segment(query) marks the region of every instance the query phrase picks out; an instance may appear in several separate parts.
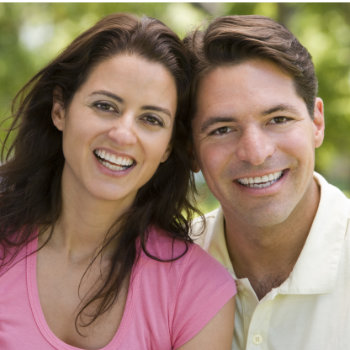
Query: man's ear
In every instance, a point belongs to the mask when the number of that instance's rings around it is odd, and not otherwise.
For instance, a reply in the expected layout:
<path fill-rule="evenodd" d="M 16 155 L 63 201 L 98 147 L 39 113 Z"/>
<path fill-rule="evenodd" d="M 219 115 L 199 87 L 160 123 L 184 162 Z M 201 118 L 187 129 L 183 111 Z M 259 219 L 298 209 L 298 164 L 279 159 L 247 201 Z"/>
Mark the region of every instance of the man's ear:
<path fill-rule="evenodd" d="M 323 102 L 321 98 L 317 97 L 315 101 L 314 114 L 313 122 L 314 126 L 314 133 L 315 147 L 317 148 L 321 146 L 324 138 L 324 131 L 325 127 L 324 118 L 324 107 Z"/>
<path fill-rule="evenodd" d="M 54 125 L 55 125 L 58 130 L 63 131 L 65 126 L 65 113 L 66 113 L 64 104 L 62 91 L 60 87 L 55 87 L 53 93 L 53 101 L 51 113 L 51 117 Z"/>

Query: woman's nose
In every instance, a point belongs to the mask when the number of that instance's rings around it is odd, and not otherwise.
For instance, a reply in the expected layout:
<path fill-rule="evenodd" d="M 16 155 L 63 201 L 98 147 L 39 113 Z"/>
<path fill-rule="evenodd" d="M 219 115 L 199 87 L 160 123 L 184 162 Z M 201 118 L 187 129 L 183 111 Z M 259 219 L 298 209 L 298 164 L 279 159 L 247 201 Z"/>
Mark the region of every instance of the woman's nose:
<path fill-rule="evenodd" d="M 117 144 L 122 146 L 127 145 L 131 145 L 135 143 L 137 139 L 134 122 L 132 116 L 128 115 L 123 115 L 114 121 L 107 135 Z"/>

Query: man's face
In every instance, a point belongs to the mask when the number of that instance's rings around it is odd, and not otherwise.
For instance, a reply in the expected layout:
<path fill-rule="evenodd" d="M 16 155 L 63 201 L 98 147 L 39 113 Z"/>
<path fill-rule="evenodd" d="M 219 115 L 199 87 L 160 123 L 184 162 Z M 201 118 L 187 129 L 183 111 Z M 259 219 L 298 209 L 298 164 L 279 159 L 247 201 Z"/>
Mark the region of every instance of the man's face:
<path fill-rule="evenodd" d="M 311 193 L 315 188 L 313 177 L 315 148 L 322 144 L 324 130 L 323 105 L 321 99 L 316 99 L 314 119 L 309 116 L 304 100 L 296 92 L 292 78 L 270 61 L 253 59 L 236 65 L 218 67 L 207 74 L 200 82 L 197 98 L 197 111 L 193 121 L 194 142 L 196 158 L 210 189 L 222 205 L 225 215 L 229 215 L 235 221 L 258 227 L 268 227 L 284 222 L 294 210 L 305 208 L 305 204 L 312 198 Z"/>

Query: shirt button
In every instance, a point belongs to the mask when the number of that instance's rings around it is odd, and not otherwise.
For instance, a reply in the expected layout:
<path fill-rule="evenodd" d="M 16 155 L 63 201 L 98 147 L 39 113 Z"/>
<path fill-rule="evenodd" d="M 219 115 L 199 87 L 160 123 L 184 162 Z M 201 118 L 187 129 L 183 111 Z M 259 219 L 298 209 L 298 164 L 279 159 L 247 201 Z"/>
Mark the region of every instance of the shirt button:
<path fill-rule="evenodd" d="M 262 343 L 263 339 L 263 338 L 260 334 L 257 334 L 253 335 L 253 344 L 258 345 Z"/>

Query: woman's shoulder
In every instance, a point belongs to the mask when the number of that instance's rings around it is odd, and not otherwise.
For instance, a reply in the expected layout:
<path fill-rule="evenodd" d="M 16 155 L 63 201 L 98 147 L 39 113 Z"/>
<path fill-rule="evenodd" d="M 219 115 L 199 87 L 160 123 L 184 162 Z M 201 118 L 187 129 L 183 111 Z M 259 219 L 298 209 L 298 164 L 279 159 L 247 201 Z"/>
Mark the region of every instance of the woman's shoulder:
<path fill-rule="evenodd" d="M 198 245 L 194 243 L 175 240 L 163 230 L 152 229 L 147 240 L 147 249 L 159 258 L 179 257 L 178 259 L 168 262 L 160 262 L 145 255 L 142 273 L 139 274 L 140 278 L 139 285 L 142 285 L 143 296 L 148 292 L 153 297 L 142 299 L 154 304 L 152 308 L 153 314 L 155 309 L 162 310 L 162 315 L 166 315 L 164 324 L 172 324 L 172 343 L 176 349 L 181 346 L 200 331 L 236 293 L 235 281 L 224 267 Z M 157 320 L 161 319 L 160 315 Z"/>
<path fill-rule="evenodd" d="M 138 270 L 142 270 L 143 278 L 149 278 L 152 274 L 152 278 L 160 280 L 165 284 L 178 285 L 174 290 L 189 290 L 188 296 L 203 290 L 200 293 L 208 295 L 211 293 L 219 293 L 220 289 L 231 296 L 235 294 L 236 290 L 235 281 L 226 268 L 195 243 L 174 239 L 171 235 L 164 231 L 156 228 L 152 228 L 149 233 L 145 249 L 141 253 Z"/>
<path fill-rule="evenodd" d="M 187 255 L 187 252 L 192 250 L 192 246 L 190 242 L 185 241 L 172 237 L 172 235 L 166 231 L 156 227 L 152 226 L 148 232 L 147 238 L 144 249 L 145 251 L 144 253 L 150 257 L 155 257 L 160 260 L 166 261 L 177 260 L 181 256 Z"/>
<path fill-rule="evenodd" d="M 2 275 L 18 264 L 24 261 L 27 256 L 32 254 L 36 249 L 37 241 L 38 240 L 34 239 L 26 244 L 21 245 L 17 246 L 16 245 L 0 244 L 0 275 Z"/>
<path fill-rule="evenodd" d="M 155 261 L 159 260 L 164 261 L 172 261 L 172 267 L 176 266 L 180 269 L 184 269 L 188 271 L 193 271 L 195 275 L 197 272 L 201 271 L 200 276 L 204 275 L 206 276 L 211 275 L 212 278 L 232 279 L 226 268 L 210 255 L 201 247 L 198 244 L 173 238 L 170 234 L 163 230 L 153 227 L 149 230 L 149 233 L 146 245 L 146 252 L 142 253 L 151 259 L 156 257 Z"/>

